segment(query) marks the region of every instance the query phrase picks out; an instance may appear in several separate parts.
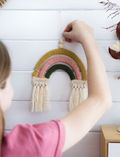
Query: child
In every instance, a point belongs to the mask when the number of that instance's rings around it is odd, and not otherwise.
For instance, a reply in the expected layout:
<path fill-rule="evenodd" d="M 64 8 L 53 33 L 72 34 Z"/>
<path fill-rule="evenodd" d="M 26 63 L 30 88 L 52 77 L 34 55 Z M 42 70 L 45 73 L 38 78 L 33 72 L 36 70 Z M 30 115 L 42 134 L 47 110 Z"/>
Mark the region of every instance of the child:
<path fill-rule="evenodd" d="M 10 106 L 13 95 L 13 90 L 10 82 L 11 72 L 11 62 L 10 57 L 6 48 L 2 42 L 0 42 L 0 131 L 1 153 L 1 157 L 61 157 L 62 153 L 74 145 L 83 138 L 106 111 L 110 108 L 111 104 L 111 95 L 109 87 L 108 80 L 106 73 L 105 68 L 99 53 L 96 41 L 94 39 L 93 34 L 93 29 L 83 21 L 76 20 L 68 24 L 68 25 L 62 34 L 66 41 L 71 42 L 75 41 L 82 44 L 84 49 L 87 60 L 88 80 L 88 98 L 80 104 L 77 107 L 64 117 L 60 119 L 54 120 L 45 123 L 33 124 L 35 125 L 27 124 L 19 124 L 14 127 L 11 133 L 7 134 L 4 130 L 4 124 L 5 126 L 4 118 L 4 114 Z"/>

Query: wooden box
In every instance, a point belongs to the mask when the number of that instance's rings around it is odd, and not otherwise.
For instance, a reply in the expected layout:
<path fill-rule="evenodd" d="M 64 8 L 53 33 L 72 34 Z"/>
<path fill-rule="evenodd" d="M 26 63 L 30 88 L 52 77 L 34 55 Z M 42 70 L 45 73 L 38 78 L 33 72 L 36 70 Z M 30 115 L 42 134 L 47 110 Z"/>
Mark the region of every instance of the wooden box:
<path fill-rule="evenodd" d="M 114 155 L 114 157 L 118 157 L 118 156 L 120 157 L 120 133 L 117 131 L 118 127 L 120 127 L 120 126 L 112 126 L 106 125 L 102 125 L 101 128 L 101 157 L 113 157 L 113 153 Z"/>

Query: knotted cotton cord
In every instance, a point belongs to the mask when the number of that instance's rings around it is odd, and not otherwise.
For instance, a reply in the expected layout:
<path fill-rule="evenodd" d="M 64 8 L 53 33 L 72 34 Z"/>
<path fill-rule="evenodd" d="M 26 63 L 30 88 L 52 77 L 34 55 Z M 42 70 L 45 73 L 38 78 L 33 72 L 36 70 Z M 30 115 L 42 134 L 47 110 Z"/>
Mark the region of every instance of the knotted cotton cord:
<path fill-rule="evenodd" d="M 32 107 L 31 112 L 34 112 L 34 104 L 35 102 L 34 103 L 35 100 L 34 96 L 35 98 L 35 94 L 37 83 L 35 80 L 34 84 L 32 96 Z"/>
<path fill-rule="evenodd" d="M 70 111 L 74 109 L 76 107 L 82 102 L 84 101 L 84 97 L 85 93 L 84 94 L 85 85 L 81 84 L 76 84 L 74 83 L 72 87 L 72 91 L 70 99 L 70 103 L 69 107 Z"/>
<path fill-rule="evenodd" d="M 50 110 L 51 107 L 49 103 L 49 95 L 47 83 L 45 83 L 44 91 L 43 96 L 43 111 Z"/>
<path fill-rule="evenodd" d="M 40 112 L 45 111 L 50 109 L 49 101 L 49 97 L 48 86 L 46 82 L 38 82 L 36 81 L 35 80 L 34 85 L 32 96 L 32 107 L 31 111 L 34 112 Z"/>

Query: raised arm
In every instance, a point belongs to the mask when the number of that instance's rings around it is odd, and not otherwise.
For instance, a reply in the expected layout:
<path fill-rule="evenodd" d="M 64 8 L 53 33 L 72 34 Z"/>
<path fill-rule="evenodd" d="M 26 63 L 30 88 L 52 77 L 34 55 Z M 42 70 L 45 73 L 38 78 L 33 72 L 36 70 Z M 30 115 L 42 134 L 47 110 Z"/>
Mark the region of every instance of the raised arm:
<path fill-rule="evenodd" d="M 66 41 L 70 42 L 75 41 L 81 43 L 83 47 L 86 56 L 87 62 L 87 68 L 88 74 L 87 72 L 88 82 L 88 98 L 80 104 L 73 110 L 71 112 L 61 119 L 65 126 L 66 134 L 65 144 L 63 148 L 63 152 L 65 151 L 74 145 L 84 137 L 91 129 L 102 116 L 110 107 L 112 103 L 111 93 L 110 90 L 107 76 L 105 68 L 99 52 L 97 44 L 94 38 L 94 33 L 93 28 L 92 28 L 83 21 L 76 20 L 68 24 L 68 25 L 62 34 Z"/>

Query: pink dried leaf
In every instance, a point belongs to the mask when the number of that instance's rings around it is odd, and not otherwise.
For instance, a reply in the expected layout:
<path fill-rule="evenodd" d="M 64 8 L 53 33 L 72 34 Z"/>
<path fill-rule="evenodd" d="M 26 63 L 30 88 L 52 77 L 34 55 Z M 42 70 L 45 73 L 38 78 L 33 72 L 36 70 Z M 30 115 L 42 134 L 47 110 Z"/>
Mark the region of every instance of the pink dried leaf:
<path fill-rule="evenodd" d="M 116 14 L 110 19 L 112 19 L 116 16 L 120 14 L 120 12 Z"/>
<path fill-rule="evenodd" d="M 114 14 L 118 13 L 118 11 L 116 11 L 114 12 L 109 15 L 108 16 L 107 18 L 113 15 Z"/>

